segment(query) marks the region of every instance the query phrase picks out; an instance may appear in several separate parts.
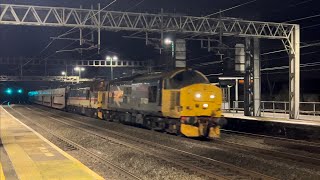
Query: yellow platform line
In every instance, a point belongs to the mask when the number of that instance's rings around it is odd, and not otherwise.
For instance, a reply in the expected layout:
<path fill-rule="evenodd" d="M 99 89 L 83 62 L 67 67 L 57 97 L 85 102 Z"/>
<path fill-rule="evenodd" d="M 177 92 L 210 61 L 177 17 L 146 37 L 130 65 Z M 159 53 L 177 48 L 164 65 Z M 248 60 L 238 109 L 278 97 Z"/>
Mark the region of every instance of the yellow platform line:
<path fill-rule="evenodd" d="M 0 180 L 5 180 L 4 172 L 3 171 L 1 163 L 0 164 Z"/>
<path fill-rule="evenodd" d="M 93 179 L 103 179 L 103 178 L 91 170 L 86 166 L 79 161 L 56 146 L 49 141 L 41 135 L 23 123 L 7 111 L 1 106 L 0 112 L 2 110 L 13 119 L 20 123 L 23 126 L 29 130 L 33 133 L 43 141 L 48 144 L 68 159 L 61 161 L 54 161 L 36 162 L 32 161 L 32 160 L 21 147 L 15 144 L 7 144 L 4 142 L 12 142 L 12 136 L 10 136 L 6 130 L 2 128 L 1 135 L 2 140 L 3 138 L 3 144 L 12 163 L 20 179 L 25 180 L 33 179 L 34 180 L 39 179 L 43 179 L 44 175 L 51 177 L 53 177 L 49 179 L 60 179 L 59 176 L 63 178 L 64 175 L 58 173 L 62 173 L 58 170 L 64 170 L 71 173 L 71 170 L 75 170 L 73 174 L 74 178 L 71 179 L 88 179 L 88 175 Z M 6 122 L 10 124 L 14 122 L 12 122 Z M 43 172 L 41 175 L 40 171 Z"/>

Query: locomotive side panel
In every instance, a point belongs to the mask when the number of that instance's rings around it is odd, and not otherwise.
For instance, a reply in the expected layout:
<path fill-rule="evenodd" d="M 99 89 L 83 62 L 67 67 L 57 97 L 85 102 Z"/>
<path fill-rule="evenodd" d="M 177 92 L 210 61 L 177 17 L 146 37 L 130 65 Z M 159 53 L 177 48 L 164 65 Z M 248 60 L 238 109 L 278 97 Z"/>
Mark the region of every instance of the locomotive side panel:
<path fill-rule="evenodd" d="M 160 105 L 160 94 L 159 83 L 158 79 L 153 81 L 145 82 L 144 83 L 138 82 L 131 82 L 127 81 L 127 82 L 116 83 L 110 84 L 109 89 L 109 94 L 108 107 L 113 110 L 136 113 L 155 114 L 159 115 L 161 110 Z"/>

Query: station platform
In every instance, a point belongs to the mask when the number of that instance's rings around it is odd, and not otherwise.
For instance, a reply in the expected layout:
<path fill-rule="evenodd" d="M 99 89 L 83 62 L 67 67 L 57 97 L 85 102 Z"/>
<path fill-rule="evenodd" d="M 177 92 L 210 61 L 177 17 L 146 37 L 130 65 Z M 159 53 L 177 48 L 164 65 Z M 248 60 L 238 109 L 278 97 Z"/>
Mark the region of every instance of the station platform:
<path fill-rule="evenodd" d="M 302 115 L 299 116 L 299 119 L 289 119 L 289 115 L 288 114 L 280 113 L 263 113 L 262 112 L 261 117 L 252 117 L 244 116 L 244 112 L 242 111 L 236 111 L 232 112 L 225 112 L 223 113 L 225 117 L 230 118 L 236 118 L 249 120 L 262 121 L 279 122 L 292 124 L 307 125 L 316 126 L 320 126 L 320 116 Z"/>
<path fill-rule="evenodd" d="M 0 156 L 0 180 L 9 179 L 31 180 L 50 179 L 72 179 L 76 180 L 87 179 L 104 179 L 77 160 L 50 142 L 42 136 L 10 114 L 4 108 L 0 106 Z"/>
<path fill-rule="evenodd" d="M 262 117 L 252 117 L 244 116 L 244 111 L 234 111 L 232 112 L 225 112 L 223 113 L 228 122 L 224 129 L 245 132 L 265 135 L 269 135 L 288 138 L 294 139 L 309 140 L 314 140 L 320 143 L 320 116 L 312 116 L 302 115 L 297 119 L 289 119 L 289 114 L 273 113 L 262 113 Z"/>

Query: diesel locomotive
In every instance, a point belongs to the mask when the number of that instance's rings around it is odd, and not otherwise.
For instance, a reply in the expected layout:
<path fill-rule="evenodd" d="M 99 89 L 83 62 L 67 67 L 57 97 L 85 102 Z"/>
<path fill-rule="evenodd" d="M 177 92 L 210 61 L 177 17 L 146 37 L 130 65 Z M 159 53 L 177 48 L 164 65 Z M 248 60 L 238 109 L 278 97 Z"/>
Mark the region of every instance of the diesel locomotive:
<path fill-rule="evenodd" d="M 180 134 L 189 137 L 199 137 L 216 138 L 220 136 L 220 126 L 225 123 L 222 113 L 221 107 L 222 103 L 222 94 L 221 89 L 216 86 L 210 84 L 206 76 L 198 71 L 190 69 L 183 69 L 170 72 L 144 74 L 120 79 L 107 82 L 103 81 L 86 84 L 77 85 L 65 88 L 53 89 L 29 92 L 31 102 L 54 108 L 60 109 L 106 120 L 113 121 L 117 121 L 126 124 L 137 124 L 149 129 L 163 131 L 174 134 Z"/>

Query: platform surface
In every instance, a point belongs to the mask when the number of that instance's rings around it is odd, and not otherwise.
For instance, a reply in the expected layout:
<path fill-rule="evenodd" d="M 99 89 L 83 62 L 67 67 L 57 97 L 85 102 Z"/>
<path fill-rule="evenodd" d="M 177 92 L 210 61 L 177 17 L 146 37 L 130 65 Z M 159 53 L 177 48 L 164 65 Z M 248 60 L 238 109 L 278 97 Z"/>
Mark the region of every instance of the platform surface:
<path fill-rule="evenodd" d="M 17 177 L 22 180 L 59 179 L 77 180 L 88 179 L 104 179 L 77 160 L 50 142 L 42 136 L 7 112 L 4 108 L 0 106 L 0 136 L 2 144 L 0 147 L 4 151 L 6 157 L 3 157 L 3 151 L 0 160 L 0 180 L 7 179 L 16 179 L 12 177 Z M 9 169 L 11 165 L 12 170 Z"/>
<path fill-rule="evenodd" d="M 316 126 L 320 126 L 320 116 L 315 116 L 301 115 L 300 114 L 299 119 L 289 119 L 289 115 L 288 114 L 280 113 L 261 113 L 261 117 L 254 117 L 244 116 L 244 112 L 242 111 L 235 111 L 231 112 L 225 112 L 223 113 L 226 118 L 234 118 L 248 120 L 264 121 L 271 122 L 276 122 L 292 124 L 305 125 Z"/>

